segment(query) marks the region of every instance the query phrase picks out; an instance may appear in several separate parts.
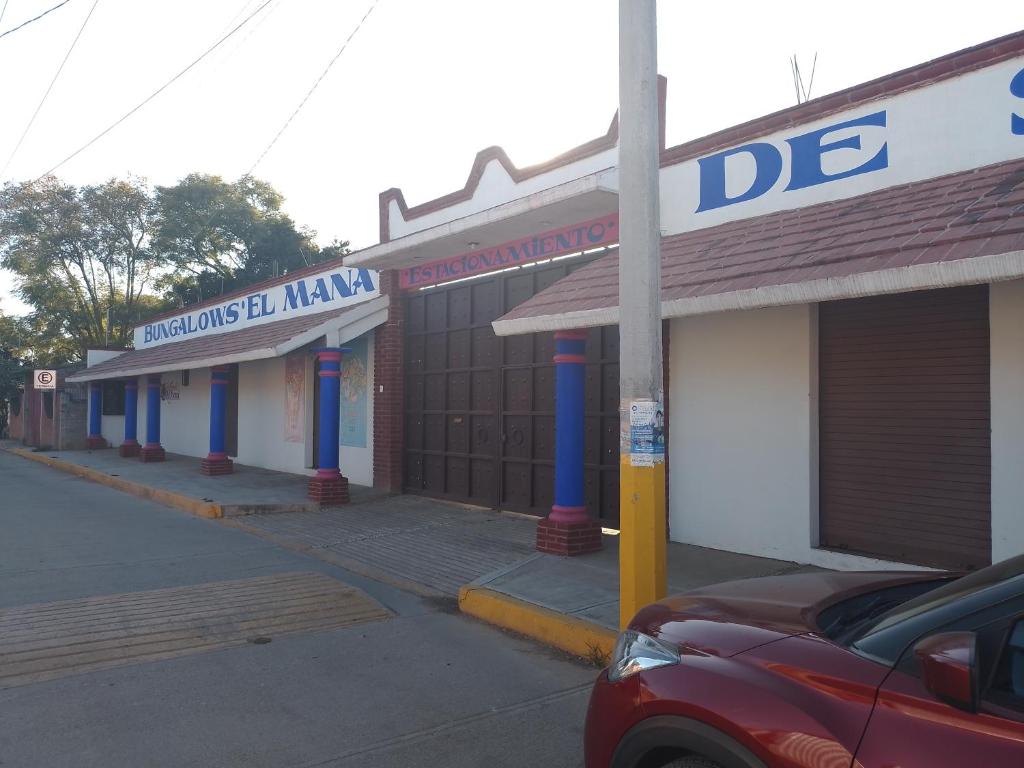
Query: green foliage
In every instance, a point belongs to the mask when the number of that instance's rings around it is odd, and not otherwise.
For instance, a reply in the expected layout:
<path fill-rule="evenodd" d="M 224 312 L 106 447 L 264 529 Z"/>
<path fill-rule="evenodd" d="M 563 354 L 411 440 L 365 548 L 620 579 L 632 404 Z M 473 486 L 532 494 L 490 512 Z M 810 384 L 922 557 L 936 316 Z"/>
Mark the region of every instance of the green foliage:
<path fill-rule="evenodd" d="M 11 183 L 0 189 L 0 266 L 15 273 L 17 295 L 32 307 L 32 312 L 18 323 L 21 356 L 37 365 L 59 365 L 83 360 L 87 347 L 130 344 L 132 329 L 146 318 L 170 308 L 190 304 L 347 253 L 349 242 L 336 240 L 321 251 L 314 241 L 315 233 L 294 223 L 282 210 L 283 197 L 268 183 L 247 176 L 231 184 L 213 175 L 191 174 L 175 185 L 150 188 L 142 179 L 112 179 L 101 185 L 76 187 L 49 176 L 37 182 Z M 0 324 L 0 351 L 3 346 L 4 325 Z"/>
<path fill-rule="evenodd" d="M 0 265 L 16 274 L 19 296 L 34 309 L 26 321 L 34 339 L 34 351 L 38 357 L 65 358 L 62 362 L 81 360 L 87 347 L 126 344 L 147 303 L 142 296 L 154 283 L 158 259 L 149 246 L 149 232 L 155 212 L 145 184 L 137 180 L 111 180 L 101 185 L 76 187 L 48 177 L 36 182 L 6 185 L 0 192 Z"/>
<path fill-rule="evenodd" d="M 234 183 L 225 182 L 218 176 L 191 174 L 174 186 L 156 188 L 155 200 L 158 211 L 153 245 L 173 269 L 160 284 L 162 288 L 181 303 L 190 303 L 262 281 L 318 261 L 319 249 L 313 240 L 314 232 L 296 226 L 293 220 L 281 210 L 283 199 L 268 183 L 247 176 Z"/>
<path fill-rule="evenodd" d="M 5 316 L 0 311 L 0 438 L 8 435 L 9 403 L 14 399 L 20 397 L 20 389 L 24 382 L 25 368 L 20 358 L 25 353 L 25 331 L 19 318 Z"/>

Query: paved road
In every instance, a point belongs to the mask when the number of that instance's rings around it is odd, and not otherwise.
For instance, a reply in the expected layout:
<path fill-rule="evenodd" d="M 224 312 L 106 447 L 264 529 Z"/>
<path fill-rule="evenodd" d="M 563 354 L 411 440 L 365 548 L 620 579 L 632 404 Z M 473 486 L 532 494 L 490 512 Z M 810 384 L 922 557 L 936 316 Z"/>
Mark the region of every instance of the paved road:
<path fill-rule="evenodd" d="M 0 767 L 134 766 L 580 766 L 581 721 L 594 670 L 454 613 L 452 603 L 426 601 L 213 521 L 201 520 L 0 452 Z"/>

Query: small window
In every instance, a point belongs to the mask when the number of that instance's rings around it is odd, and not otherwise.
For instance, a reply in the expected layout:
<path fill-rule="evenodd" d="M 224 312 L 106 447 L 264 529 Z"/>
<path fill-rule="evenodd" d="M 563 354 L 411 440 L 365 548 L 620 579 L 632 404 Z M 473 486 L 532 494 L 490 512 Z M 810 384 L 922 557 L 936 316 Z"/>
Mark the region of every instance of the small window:
<path fill-rule="evenodd" d="M 189 386 L 190 382 L 190 370 L 183 370 L 181 376 L 182 386 L 185 387 Z"/>
<path fill-rule="evenodd" d="M 44 412 L 47 419 L 52 420 L 53 418 L 54 402 L 54 396 L 53 391 L 43 391 L 43 402 Z"/>
<path fill-rule="evenodd" d="M 1003 649 L 986 697 L 999 706 L 1024 711 L 1024 620 L 1018 620 L 1010 631 Z"/>
<path fill-rule="evenodd" d="M 103 382 L 102 389 L 102 414 L 105 416 L 123 416 L 125 413 L 125 383 L 121 381 L 109 381 Z"/>

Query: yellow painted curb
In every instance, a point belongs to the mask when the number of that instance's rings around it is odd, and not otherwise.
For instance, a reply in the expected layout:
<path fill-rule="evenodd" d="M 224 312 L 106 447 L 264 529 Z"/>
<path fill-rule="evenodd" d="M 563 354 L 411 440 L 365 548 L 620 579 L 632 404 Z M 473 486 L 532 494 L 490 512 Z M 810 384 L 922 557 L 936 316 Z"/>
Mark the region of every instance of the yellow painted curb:
<path fill-rule="evenodd" d="M 459 603 L 461 611 L 487 622 L 527 636 L 572 654 L 604 663 L 610 658 L 618 634 L 611 629 L 514 598 L 487 588 L 468 585 L 460 588 Z"/>
<path fill-rule="evenodd" d="M 8 448 L 6 451 L 51 467 L 139 497 L 149 499 L 168 506 L 186 511 L 197 516 L 208 518 L 220 518 L 224 516 L 221 505 L 195 499 L 184 495 L 116 477 L 99 470 L 54 458 L 41 453 L 19 448 Z"/>

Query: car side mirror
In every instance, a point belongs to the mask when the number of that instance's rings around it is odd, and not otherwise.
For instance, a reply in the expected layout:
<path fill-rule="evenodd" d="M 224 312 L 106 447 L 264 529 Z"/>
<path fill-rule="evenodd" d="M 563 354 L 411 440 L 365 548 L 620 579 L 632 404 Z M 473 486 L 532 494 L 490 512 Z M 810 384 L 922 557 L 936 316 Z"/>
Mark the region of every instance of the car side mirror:
<path fill-rule="evenodd" d="M 976 654 L 976 635 L 972 632 L 950 632 L 930 636 L 917 643 L 914 648 L 914 656 L 920 666 L 925 687 L 939 699 L 952 706 L 970 712 L 976 712 L 978 701 L 978 688 Z"/>

